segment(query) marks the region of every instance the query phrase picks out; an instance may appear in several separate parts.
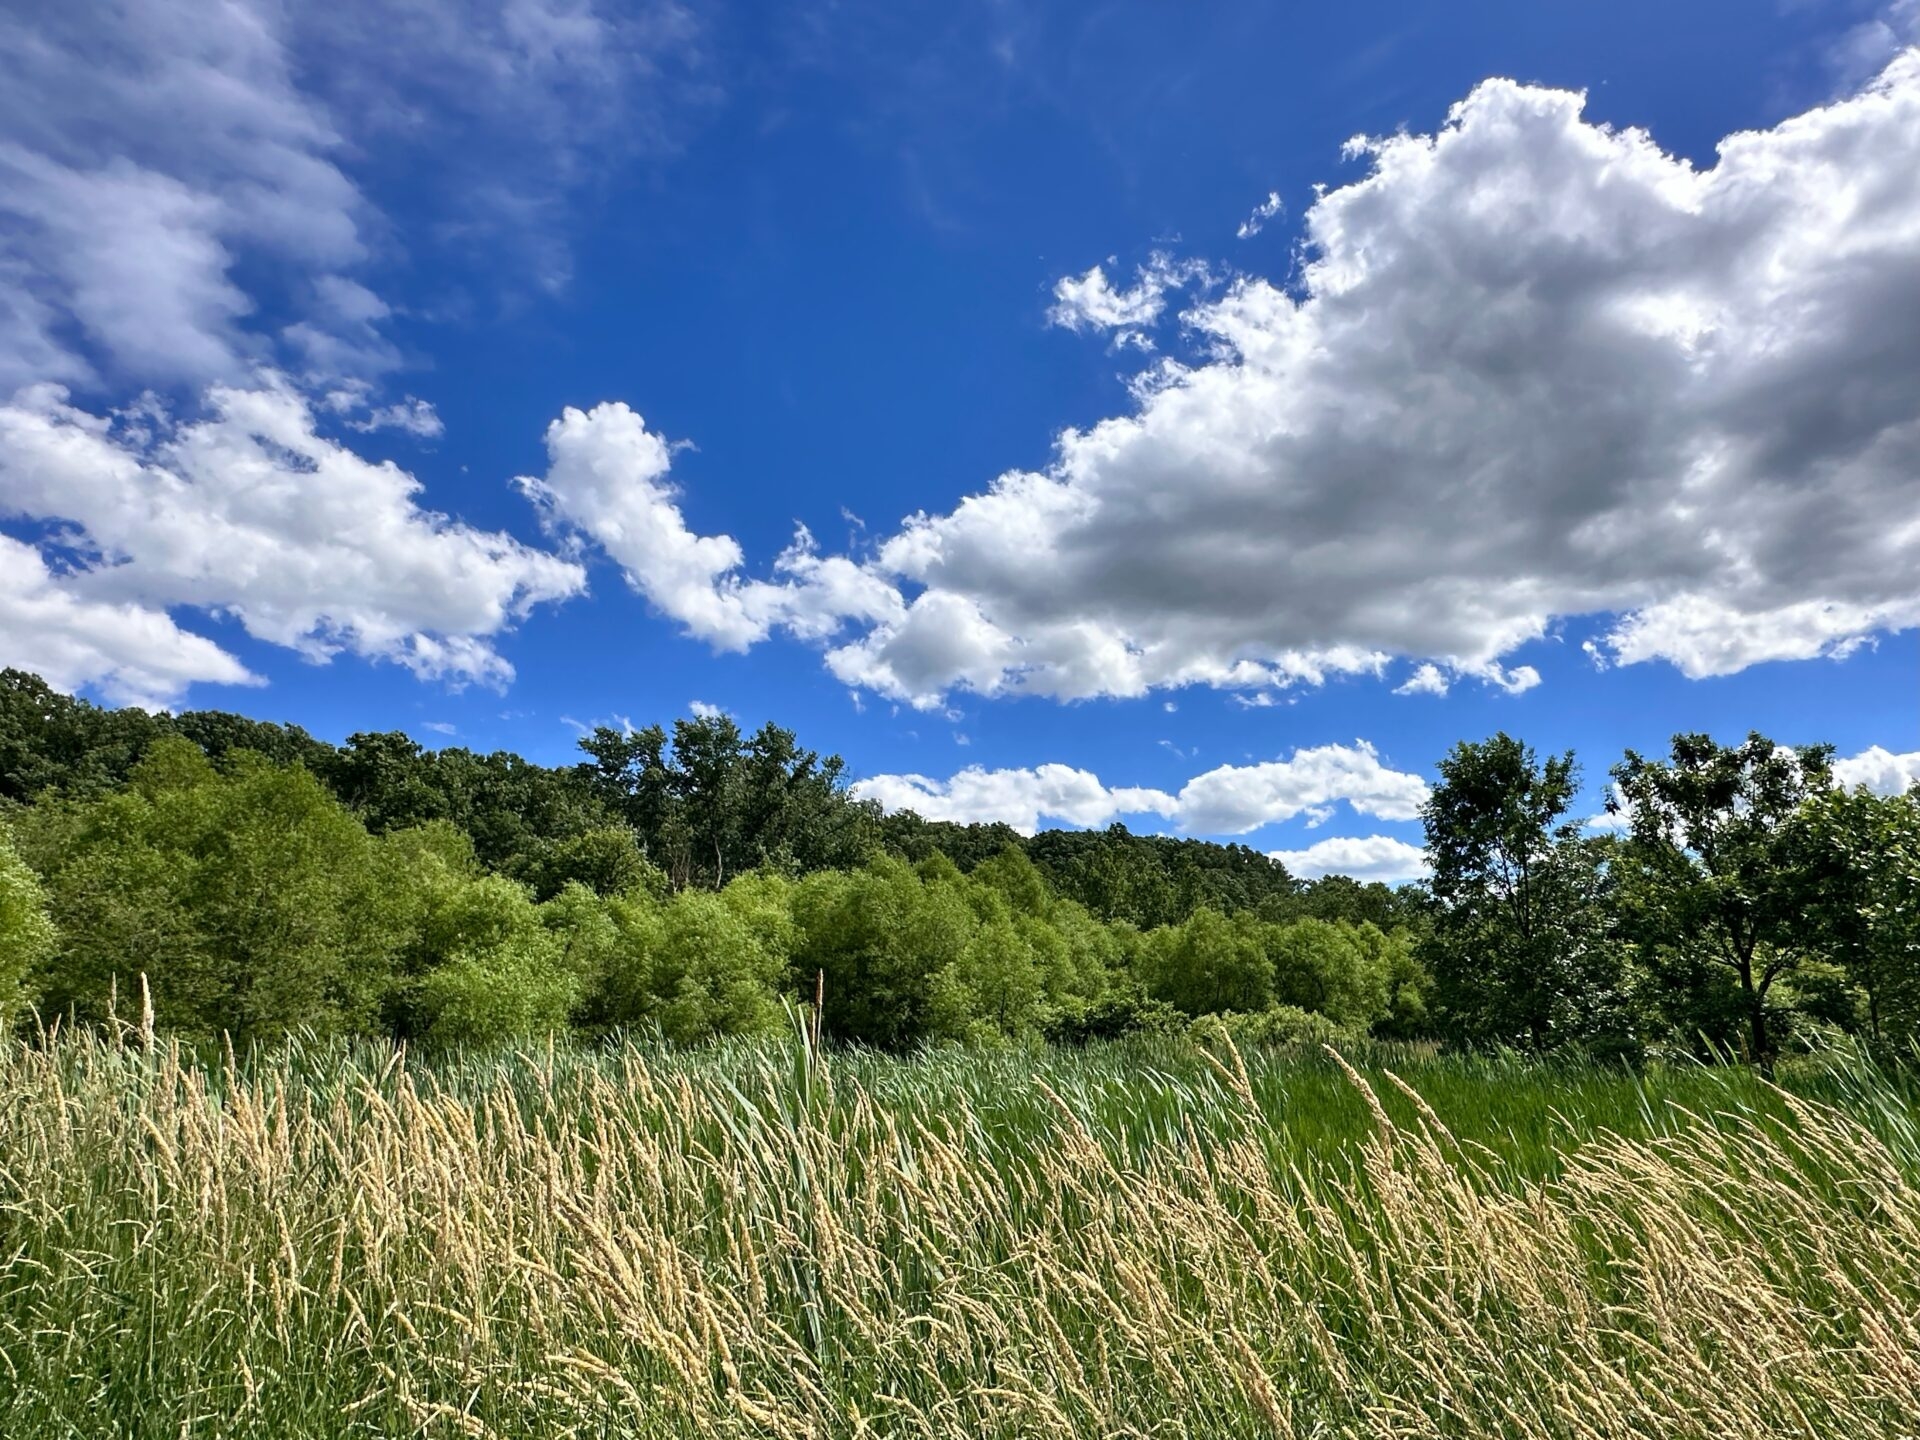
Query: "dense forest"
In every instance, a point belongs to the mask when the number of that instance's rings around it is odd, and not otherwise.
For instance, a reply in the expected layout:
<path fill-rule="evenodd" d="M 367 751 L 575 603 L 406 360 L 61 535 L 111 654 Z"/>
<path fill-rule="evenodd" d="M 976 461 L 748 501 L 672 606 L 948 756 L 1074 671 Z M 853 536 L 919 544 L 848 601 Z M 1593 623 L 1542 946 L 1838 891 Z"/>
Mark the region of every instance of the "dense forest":
<path fill-rule="evenodd" d="M 1599 831 L 1571 813 L 1581 785 L 1573 755 L 1541 757 L 1504 733 L 1444 756 L 1425 815 L 1431 882 L 1397 889 L 1335 877 L 1305 883 L 1253 848 L 1109 830 L 1036 834 L 930 822 L 851 799 L 839 757 L 823 758 L 771 723 L 749 736 L 723 715 L 584 737 L 579 764 L 549 769 L 504 753 L 425 749 L 400 732 L 354 734 L 344 746 L 232 714 L 99 708 L 11 670 L 0 675 L 0 1004 L 15 1025 L 101 1024 L 150 1003 L 158 1025 L 187 1039 L 249 1043 L 288 1034 L 389 1036 L 432 1044 L 650 1030 L 684 1043 L 781 1027 L 787 1003 L 824 993 L 823 1029 L 833 1039 L 895 1049 L 946 1041 L 1087 1040 L 1137 1030 L 1223 1025 L 1247 1039 L 1401 1038 L 1635 1059 L 1655 1049 L 1743 1055 L 1767 1066 L 1785 1046 L 1844 1031 L 1899 1050 L 1920 1035 L 1920 801 L 1835 787 L 1826 748 L 1680 735 L 1663 758 L 1628 753 L 1611 771 L 1616 823 Z"/>

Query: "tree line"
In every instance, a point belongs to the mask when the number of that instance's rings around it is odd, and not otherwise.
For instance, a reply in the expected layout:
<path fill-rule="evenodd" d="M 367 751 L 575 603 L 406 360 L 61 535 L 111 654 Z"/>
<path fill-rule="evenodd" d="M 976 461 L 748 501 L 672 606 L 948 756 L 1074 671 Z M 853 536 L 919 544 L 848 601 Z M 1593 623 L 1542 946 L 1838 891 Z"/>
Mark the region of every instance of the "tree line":
<path fill-rule="evenodd" d="M 544 768 L 505 752 L 429 751 L 401 733 L 358 734 L 336 747 L 294 728 L 215 711 L 168 715 L 96 707 L 13 670 L 0 674 L 0 1007 L 20 1023 L 101 1023 L 128 1008 L 143 976 L 161 1024 L 190 1039 L 266 1040 L 289 1032 L 390 1036 L 436 1044 L 505 1042 L 569 1028 L 590 1035 L 642 1029 L 687 1042 L 780 1027 L 785 1003 L 825 985 L 824 1029 L 836 1039 L 901 1049 L 941 1041 L 1080 1040 L 1202 1023 L 1258 1039 L 1389 1037 L 1636 1058 L 1659 1046 L 1771 1059 L 1808 1035 L 1839 1029 L 1896 1047 L 1920 1034 L 1920 813 L 1914 800 L 1835 788 L 1827 750 L 1683 736 L 1658 760 L 1629 753 L 1612 772 L 1617 820 L 1598 834 L 1571 813 L 1581 787 L 1572 755 L 1541 758 L 1507 735 L 1459 746 L 1443 760 L 1425 815 L 1431 883 L 1395 888 L 1335 876 L 1305 883 L 1253 848 L 1106 829 L 1021 836 L 1004 826 L 942 824 L 853 800 L 838 757 L 822 757 L 773 724 L 748 735 L 724 715 L 586 735 L 577 765 Z"/>
<path fill-rule="evenodd" d="M 1610 831 L 1597 834 L 1572 813 L 1580 777 L 1573 753 L 1543 758 L 1509 735 L 1458 746 L 1444 759 L 1424 816 L 1430 871 L 1429 932 L 1420 949 L 1434 977 L 1435 1026 L 1454 1042 L 1638 1054 L 1650 1045 L 1675 1042 L 1741 1054 L 1766 1069 L 1795 1036 L 1843 1030 L 1904 1052 L 1920 1040 L 1920 792 L 1885 797 L 1835 784 L 1828 745 L 1785 747 L 1756 732 L 1729 746 L 1703 734 L 1676 734 L 1667 756 L 1649 757 L 1630 750 L 1611 770 Z"/>

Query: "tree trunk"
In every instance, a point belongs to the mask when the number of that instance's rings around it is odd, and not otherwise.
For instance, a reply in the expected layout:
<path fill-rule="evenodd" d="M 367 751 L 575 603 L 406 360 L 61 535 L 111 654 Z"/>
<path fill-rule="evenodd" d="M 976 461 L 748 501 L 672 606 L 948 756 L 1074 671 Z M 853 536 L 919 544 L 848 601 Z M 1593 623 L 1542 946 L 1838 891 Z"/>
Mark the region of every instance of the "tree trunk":
<path fill-rule="evenodd" d="M 1773 1059 L 1766 1020 L 1763 994 L 1750 991 L 1750 1027 L 1753 1061 L 1762 1076 L 1770 1080 L 1773 1076 Z"/>

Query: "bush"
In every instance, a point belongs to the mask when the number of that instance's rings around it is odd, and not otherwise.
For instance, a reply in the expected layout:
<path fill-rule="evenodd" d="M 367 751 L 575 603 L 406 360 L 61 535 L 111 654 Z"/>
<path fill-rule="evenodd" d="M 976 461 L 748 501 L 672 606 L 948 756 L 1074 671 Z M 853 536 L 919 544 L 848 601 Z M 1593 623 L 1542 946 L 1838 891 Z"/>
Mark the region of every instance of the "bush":
<path fill-rule="evenodd" d="M 1190 1023 L 1178 1010 L 1162 1001 L 1133 992 L 1119 992 L 1080 1006 L 1061 1010 L 1050 1017 L 1043 1033 L 1050 1043 L 1079 1046 L 1133 1034 L 1176 1034 Z"/>
<path fill-rule="evenodd" d="M 1230 919 L 1214 910 L 1200 909 L 1179 926 L 1164 927 L 1142 936 L 1135 969 L 1150 994 L 1189 1015 L 1265 1009 L 1271 1000 L 1275 968 L 1265 946 L 1264 926 L 1248 913 Z"/>
<path fill-rule="evenodd" d="M 437 1045 L 469 1044 L 493 1045 L 542 1036 L 565 1029 L 581 992 L 581 976 L 565 964 L 568 954 L 563 936 L 547 926 L 524 886 L 500 876 L 458 877 L 431 898 L 422 928 L 428 963 L 418 991 L 419 1018 L 427 1038 Z"/>
<path fill-rule="evenodd" d="M 37 997 L 45 1009 L 103 1019 L 111 994 L 133 995 L 144 972 L 162 1025 L 192 1036 L 230 1035 L 239 1043 L 300 1028 L 320 1035 L 370 1030 L 400 935 L 384 902 L 378 852 L 360 823 L 303 768 L 274 766 L 250 752 L 234 752 L 222 774 L 191 743 L 171 738 L 156 742 L 132 772 L 128 791 L 73 805 L 43 802 L 23 822 L 29 850 L 39 857 L 61 944 Z"/>
<path fill-rule="evenodd" d="M 1227 1012 L 1200 1017 L 1189 1025 L 1189 1035 L 1200 1041 L 1225 1036 L 1239 1046 L 1293 1047 L 1350 1046 L 1364 1042 L 1367 1037 L 1364 1029 L 1341 1025 L 1328 1017 L 1292 1006 L 1281 1005 L 1256 1013 Z"/>

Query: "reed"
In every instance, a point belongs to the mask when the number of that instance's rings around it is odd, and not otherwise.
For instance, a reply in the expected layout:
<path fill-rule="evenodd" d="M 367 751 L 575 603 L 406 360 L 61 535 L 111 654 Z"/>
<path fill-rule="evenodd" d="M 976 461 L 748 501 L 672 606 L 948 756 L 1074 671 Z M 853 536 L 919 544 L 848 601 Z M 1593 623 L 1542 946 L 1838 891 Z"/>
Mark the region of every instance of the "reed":
<path fill-rule="evenodd" d="M 1362 1056 L 1202 1053 L 1171 1041 L 1061 1052 L 811 1056 L 803 1041 L 680 1053 L 648 1046 L 451 1057 L 429 1065 L 388 1049 L 290 1046 L 234 1059 L 69 1035 L 0 1054 L 0 1433 L 10 1437 L 657 1436 L 1889 1436 L 1920 1432 L 1920 1106 L 1905 1083 L 1849 1056 L 1806 1063 L 1774 1089 L 1733 1068 L 1626 1072 L 1386 1051 Z"/>

